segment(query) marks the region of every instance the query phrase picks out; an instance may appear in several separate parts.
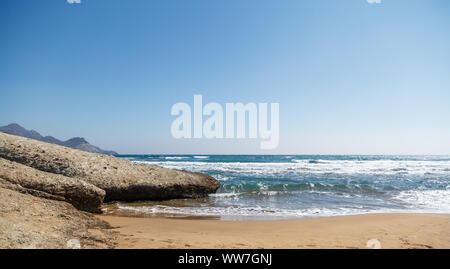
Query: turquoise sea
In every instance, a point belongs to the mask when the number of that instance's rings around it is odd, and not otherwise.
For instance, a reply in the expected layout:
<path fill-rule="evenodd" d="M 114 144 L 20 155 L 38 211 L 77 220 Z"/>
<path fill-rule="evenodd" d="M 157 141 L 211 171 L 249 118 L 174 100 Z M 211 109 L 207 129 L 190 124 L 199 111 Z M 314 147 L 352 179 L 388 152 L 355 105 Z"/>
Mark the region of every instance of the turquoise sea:
<path fill-rule="evenodd" d="M 217 193 L 201 199 L 184 199 L 161 202 L 123 203 L 114 204 L 117 211 L 150 216 L 161 215 L 176 217 L 190 217 L 197 216 L 214 217 L 226 220 L 288 219 L 384 212 L 421 212 L 450 213 L 450 156 L 392 156 L 328 155 L 119 155 L 119 157 L 138 163 L 199 172 L 208 174 L 216 178 L 222 183 Z"/>

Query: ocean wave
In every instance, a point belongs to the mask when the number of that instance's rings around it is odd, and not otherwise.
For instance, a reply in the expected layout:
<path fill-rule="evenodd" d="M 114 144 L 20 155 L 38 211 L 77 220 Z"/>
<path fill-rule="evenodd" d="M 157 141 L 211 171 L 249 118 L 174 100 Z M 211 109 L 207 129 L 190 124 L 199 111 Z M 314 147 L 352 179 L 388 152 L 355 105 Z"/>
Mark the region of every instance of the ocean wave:
<path fill-rule="evenodd" d="M 411 210 L 407 211 L 403 210 L 383 208 L 385 209 L 349 208 L 342 207 L 340 208 L 319 208 L 293 209 L 270 208 L 254 206 L 252 207 L 227 206 L 223 207 L 213 207 L 209 206 L 201 207 L 177 207 L 160 205 L 150 206 L 130 206 L 118 204 L 118 209 L 141 214 L 155 215 L 164 214 L 169 215 L 192 216 L 210 216 L 221 217 L 225 219 L 233 220 L 259 218 L 273 218 L 277 219 L 284 218 L 288 219 L 299 218 L 322 217 L 353 215 L 373 213 L 387 213 L 418 212 L 423 213 L 429 211 L 419 210 Z"/>
<path fill-rule="evenodd" d="M 176 207 L 159 205 L 151 206 L 128 206 L 119 204 L 118 208 L 122 210 L 134 211 L 139 213 L 152 214 L 169 214 L 195 216 L 227 216 L 244 217 L 255 216 L 278 217 L 297 217 L 320 216 L 328 216 L 346 214 L 341 210 L 336 210 L 338 211 L 320 208 L 315 208 L 300 210 L 279 209 L 258 207 L 239 207 L 235 206 L 219 207 Z M 346 210 L 346 213 L 357 213 L 357 211 Z"/>
<path fill-rule="evenodd" d="M 393 200 L 397 200 L 403 203 L 406 203 L 407 207 L 415 209 L 420 209 L 433 210 L 437 212 L 450 213 L 450 189 L 445 190 L 414 190 L 402 191 L 393 197 Z"/>
<path fill-rule="evenodd" d="M 450 161 L 400 161 L 388 160 L 366 161 L 332 160 L 323 161 L 319 160 L 294 160 L 291 162 L 211 162 L 186 161 L 134 161 L 137 163 L 152 164 L 174 169 L 181 169 L 198 172 L 202 172 L 215 171 L 227 173 L 239 173 L 242 175 L 255 175 L 304 174 L 336 174 L 347 175 L 351 174 L 386 175 L 399 175 L 403 174 L 414 175 L 430 175 L 450 177 Z M 185 157 L 165 157 L 168 158 L 187 158 Z"/>
<path fill-rule="evenodd" d="M 235 197 L 243 194 L 244 193 L 232 192 L 227 192 L 225 193 L 216 193 L 210 194 L 207 196 L 212 197 L 222 198 L 231 197 Z"/>
<path fill-rule="evenodd" d="M 199 156 L 167 156 L 135 160 L 136 163 L 161 166 L 169 168 L 205 173 L 213 176 L 222 182 L 217 194 L 212 194 L 200 201 L 202 206 L 197 205 L 186 207 L 170 204 L 158 206 L 135 206 L 121 205 L 121 209 L 150 214 L 165 214 L 211 216 L 223 216 L 227 219 L 253 217 L 293 218 L 331 216 L 371 213 L 406 212 L 437 213 L 450 213 L 450 160 L 435 157 L 431 158 L 401 159 L 333 159 L 329 157 L 317 158 L 311 157 L 287 156 L 293 158 L 283 158 L 268 156 L 257 158 L 253 156 L 240 156 L 232 157 L 197 155 Z"/>
<path fill-rule="evenodd" d="M 314 159 L 312 160 L 303 160 L 305 159 L 300 160 L 296 159 L 292 159 L 291 162 L 300 163 L 317 164 L 324 164 L 329 162 L 327 161 Z"/>
<path fill-rule="evenodd" d="M 168 157 L 164 157 L 164 159 L 171 160 L 176 160 L 187 159 L 190 157 L 175 156 L 166 156 Z"/>

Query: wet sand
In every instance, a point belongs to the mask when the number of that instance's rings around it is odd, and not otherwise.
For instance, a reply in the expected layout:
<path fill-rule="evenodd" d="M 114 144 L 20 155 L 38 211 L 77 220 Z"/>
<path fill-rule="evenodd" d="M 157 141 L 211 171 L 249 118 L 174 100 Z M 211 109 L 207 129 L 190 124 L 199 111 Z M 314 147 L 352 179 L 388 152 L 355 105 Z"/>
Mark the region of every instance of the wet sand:
<path fill-rule="evenodd" d="M 206 248 L 292 248 L 296 249 L 333 248 L 367 248 L 367 242 L 372 239 L 378 240 L 382 248 L 421 248 L 425 249 L 434 248 L 450 248 L 450 215 L 446 214 L 368 214 L 362 215 L 294 220 L 258 221 L 227 221 L 204 219 L 187 219 L 136 217 L 97 215 L 101 219 L 109 222 L 120 233 L 117 248 L 148 249 L 183 248 L 193 249 Z"/>

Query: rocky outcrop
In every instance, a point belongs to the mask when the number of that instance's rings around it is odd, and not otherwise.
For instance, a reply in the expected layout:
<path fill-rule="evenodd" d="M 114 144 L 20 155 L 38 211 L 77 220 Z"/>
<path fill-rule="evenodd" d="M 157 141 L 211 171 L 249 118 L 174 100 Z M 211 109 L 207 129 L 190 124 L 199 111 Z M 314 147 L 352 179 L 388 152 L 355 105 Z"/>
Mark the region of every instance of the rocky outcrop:
<path fill-rule="evenodd" d="M 73 243 L 79 243 L 80 248 L 113 248 L 117 237 L 117 233 L 110 230 L 110 225 L 106 222 L 101 220 L 86 212 L 79 211 L 67 202 L 44 199 L 0 187 L 0 249 L 11 248 L 37 248 L 41 249 L 70 248 L 78 245 Z"/>
<path fill-rule="evenodd" d="M 126 201 L 143 200 L 157 200 L 177 198 L 192 198 L 205 196 L 216 191 L 220 185 L 218 181 L 210 176 L 202 174 L 164 168 L 155 166 L 135 164 L 127 160 L 105 155 L 94 154 L 12 135 L 0 133 L 0 158 L 11 160 L 42 171 L 58 174 L 73 178 L 79 179 L 92 184 L 106 191 L 105 201 L 118 200 Z"/>
<path fill-rule="evenodd" d="M 0 186 L 6 188 L 44 198 L 56 200 L 66 201 L 70 203 L 78 209 L 90 212 L 101 212 L 100 207 L 105 196 L 105 191 L 91 184 L 78 179 L 71 178 L 61 175 L 44 172 L 24 165 L 0 158 Z"/>

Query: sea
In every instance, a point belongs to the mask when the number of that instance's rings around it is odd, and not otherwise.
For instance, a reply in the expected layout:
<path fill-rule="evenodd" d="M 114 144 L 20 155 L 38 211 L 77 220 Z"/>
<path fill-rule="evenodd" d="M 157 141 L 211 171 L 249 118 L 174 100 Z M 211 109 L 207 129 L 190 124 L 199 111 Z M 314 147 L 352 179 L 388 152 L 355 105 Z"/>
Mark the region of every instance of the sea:
<path fill-rule="evenodd" d="M 118 155 L 136 163 L 204 173 L 212 176 L 220 181 L 221 186 L 216 193 L 200 199 L 179 199 L 167 201 L 124 203 L 120 202 L 110 206 L 109 210 L 118 213 L 144 216 L 189 217 L 207 217 L 225 220 L 253 220 L 292 219 L 378 213 L 450 213 L 450 156 L 334 155 Z"/>

